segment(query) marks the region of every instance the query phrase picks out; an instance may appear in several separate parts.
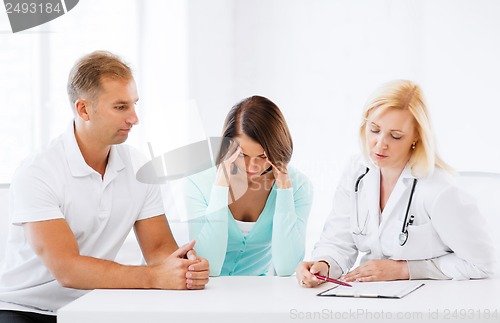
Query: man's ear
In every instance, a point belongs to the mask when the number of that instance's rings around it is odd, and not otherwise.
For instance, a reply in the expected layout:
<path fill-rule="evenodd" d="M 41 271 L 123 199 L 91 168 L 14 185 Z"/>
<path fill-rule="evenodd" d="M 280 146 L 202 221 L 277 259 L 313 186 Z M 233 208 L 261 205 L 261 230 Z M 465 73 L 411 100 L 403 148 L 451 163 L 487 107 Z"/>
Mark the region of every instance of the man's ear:
<path fill-rule="evenodd" d="M 89 111 L 91 107 L 89 101 L 88 101 L 84 99 L 78 99 L 75 103 L 75 109 L 76 113 L 79 117 L 85 121 L 87 121 L 90 119 L 89 115 Z"/>

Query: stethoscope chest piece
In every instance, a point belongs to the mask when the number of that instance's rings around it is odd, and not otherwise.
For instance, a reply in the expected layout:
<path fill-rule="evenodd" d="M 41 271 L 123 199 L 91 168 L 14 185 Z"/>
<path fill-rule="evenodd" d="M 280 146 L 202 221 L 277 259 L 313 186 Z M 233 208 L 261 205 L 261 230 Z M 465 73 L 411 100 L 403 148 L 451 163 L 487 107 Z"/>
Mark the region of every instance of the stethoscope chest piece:
<path fill-rule="evenodd" d="M 408 232 L 400 232 L 399 235 L 399 242 L 400 246 L 402 246 L 407 242 L 408 238 Z"/>

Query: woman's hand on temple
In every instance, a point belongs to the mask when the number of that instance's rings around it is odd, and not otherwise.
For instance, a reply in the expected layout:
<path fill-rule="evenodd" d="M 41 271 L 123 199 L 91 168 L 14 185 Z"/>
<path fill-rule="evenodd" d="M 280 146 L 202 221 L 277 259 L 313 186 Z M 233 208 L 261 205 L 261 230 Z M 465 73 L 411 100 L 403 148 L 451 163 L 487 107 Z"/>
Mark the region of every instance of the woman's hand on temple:
<path fill-rule="evenodd" d="M 228 150 L 224 159 L 219 165 L 217 172 L 216 185 L 221 186 L 228 187 L 230 182 L 231 170 L 234 166 L 234 163 L 238 157 L 241 152 L 241 148 L 237 142 L 234 141 L 229 144 Z"/>
<path fill-rule="evenodd" d="M 277 187 L 280 189 L 287 189 L 292 187 L 289 175 L 288 176 L 287 165 L 283 163 L 281 163 L 279 168 L 271 162 L 267 156 L 266 158 L 268 163 L 271 165 L 273 174 L 276 182 Z"/>

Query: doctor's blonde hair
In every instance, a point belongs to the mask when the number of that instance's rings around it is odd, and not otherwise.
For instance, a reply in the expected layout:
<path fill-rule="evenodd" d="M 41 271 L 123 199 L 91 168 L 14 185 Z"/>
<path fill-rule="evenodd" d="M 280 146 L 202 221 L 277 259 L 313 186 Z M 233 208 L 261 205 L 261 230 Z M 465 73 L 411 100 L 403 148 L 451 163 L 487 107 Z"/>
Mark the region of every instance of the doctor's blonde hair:
<path fill-rule="evenodd" d="M 366 127 L 368 116 L 373 113 L 376 116 L 390 109 L 405 110 L 409 111 L 413 116 L 417 134 L 417 140 L 408 163 L 412 172 L 415 177 L 423 177 L 431 174 L 436 167 L 452 171 L 451 169 L 440 157 L 436 149 L 436 144 L 430 121 L 428 110 L 424 101 L 422 91 L 419 85 L 409 80 L 395 80 L 384 84 L 374 92 L 367 102 L 364 109 L 360 130 L 361 149 L 365 157 L 369 160 L 369 148 L 366 141 Z"/>

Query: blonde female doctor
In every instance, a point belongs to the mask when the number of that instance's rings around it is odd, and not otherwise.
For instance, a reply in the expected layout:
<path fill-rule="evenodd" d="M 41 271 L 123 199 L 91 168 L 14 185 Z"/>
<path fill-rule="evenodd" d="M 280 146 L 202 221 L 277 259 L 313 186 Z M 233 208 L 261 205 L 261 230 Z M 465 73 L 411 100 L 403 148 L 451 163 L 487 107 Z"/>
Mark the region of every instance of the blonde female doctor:
<path fill-rule="evenodd" d="M 344 281 L 377 281 L 411 279 L 456 279 L 485 278 L 492 274 L 495 263 L 493 243 L 485 222 L 472 198 L 456 186 L 449 168 L 439 157 L 436 150 L 427 109 L 423 101 L 421 88 L 409 80 L 396 80 L 383 85 L 367 103 L 363 116 L 360 133 L 363 157 L 353 160 L 344 172 L 334 196 L 333 210 L 327 220 L 319 242 L 314 246 L 313 261 L 300 263 L 296 269 L 297 279 L 303 287 L 313 287 L 323 283 L 313 274 L 319 274 L 335 278 L 343 277 Z M 360 266 L 349 272 L 357 258 L 359 252 L 364 253 Z"/>

